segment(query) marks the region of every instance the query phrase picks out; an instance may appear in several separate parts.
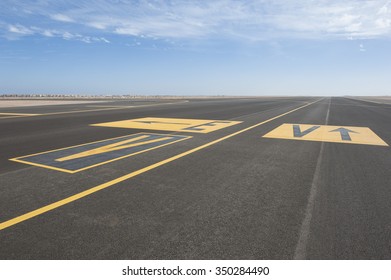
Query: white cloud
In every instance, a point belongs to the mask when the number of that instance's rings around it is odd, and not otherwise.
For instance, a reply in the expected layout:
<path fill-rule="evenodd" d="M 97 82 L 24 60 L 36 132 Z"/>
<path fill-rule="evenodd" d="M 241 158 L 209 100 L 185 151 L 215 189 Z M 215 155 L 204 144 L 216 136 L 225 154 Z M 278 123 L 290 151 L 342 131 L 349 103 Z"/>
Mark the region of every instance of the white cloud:
<path fill-rule="evenodd" d="M 62 32 L 62 38 L 66 40 L 70 40 L 75 38 L 77 36 L 75 35 L 74 35 L 68 32 L 64 32 L 63 34 Z"/>
<path fill-rule="evenodd" d="M 378 11 L 378 14 L 381 15 L 386 15 L 388 14 L 389 16 L 390 9 L 391 1 L 389 1 L 383 5 Z"/>
<path fill-rule="evenodd" d="M 75 33 L 71 33 L 66 31 L 67 32 L 57 32 L 57 34 L 61 36 L 63 39 L 68 40 L 77 40 L 86 43 L 100 42 L 105 43 L 110 43 L 110 41 L 103 37 L 86 36 L 79 34 Z"/>
<path fill-rule="evenodd" d="M 74 22 L 74 20 L 70 17 L 66 15 L 62 14 L 52 14 L 54 15 L 50 15 L 50 18 L 57 21 L 66 22 Z"/>
<path fill-rule="evenodd" d="M 57 37 L 62 38 L 66 40 L 76 40 L 81 41 L 87 43 L 97 42 L 110 43 L 110 41 L 103 37 L 88 36 L 80 35 L 82 34 L 73 33 L 66 31 L 62 31 L 51 29 L 44 29 L 37 27 L 33 26 L 27 27 L 20 24 L 14 25 L 8 25 L 8 32 L 12 35 L 16 36 L 11 36 L 6 36 L 6 38 L 11 39 L 17 39 L 14 37 L 17 36 L 17 38 L 19 37 L 35 35 L 40 35 L 46 37 Z"/>
<path fill-rule="evenodd" d="M 103 37 L 99 37 L 101 38 L 96 38 L 100 41 L 106 43 L 110 43 L 110 41 Z"/>
<path fill-rule="evenodd" d="M 51 30 L 43 30 L 41 34 L 46 37 L 54 37 L 55 35 L 55 33 Z"/>
<path fill-rule="evenodd" d="M 106 23 L 102 22 L 92 21 L 94 22 L 90 22 L 86 23 L 88 26 L 98 29 L 102 30 L 106 29 L 107 25 Z"/>
<path fill-rule="evenodd" d="M 387 29 L 391 27 L 391 19 L 389 18 L 380 18 L 375 21 L 376 26 L 381 29 Z"/>
<path fill-rule="evenodd" d="M 19 24 L 15 24 L 17 25 L 9 25 L 8 27 L 8 31 L 12 33 L 15 33 L 19 35 L 30 35 L 34 34 L 34 31 L 29 28 L 26 27 Z"/>
<path fill-rule="evenodd" d="M 137 30 L 136 28 L 129 26 L 127 27 L 119 27 L 114 29 L 114 33 L 122 35 L 131 35 L 136 36 L 140 35 L 140 30 Z"/>
<path fill-rule="evenodd" d="M 209 1 L 197 0 L 170 1 L 126 0 L 115 1 L 109 0 L 97 0 L 91 5 L 91 1 L 81 0 L 72 4 L 67 4 L 61 1 L 38 0 L 34 5 L 29 5 L 27 16 L 38 15 L 54 20 L 57 24 L 68 23 L 73 27 L 72 32 L 77 33 L 88 30 L 98 35 L 111 34 L 168 39 L 182 39 L 228 37 L 233 39 L 254 41 L 275 38 L 305 38 L 314 39 L 323 38 L 362 39 L 391 37 L 391 2 L 379 0 L 347 0 L 343 1 L 331 0 L 299 0 L 295 1 L 279 0 L 256 0 L 252 1 L 220 0 Z M 26 11 L 26 4 L 17 4 L 10 0 L 3 0 L 5 4 L 0 4 L 0 8 L 12 6 L 18 11 Z"/>

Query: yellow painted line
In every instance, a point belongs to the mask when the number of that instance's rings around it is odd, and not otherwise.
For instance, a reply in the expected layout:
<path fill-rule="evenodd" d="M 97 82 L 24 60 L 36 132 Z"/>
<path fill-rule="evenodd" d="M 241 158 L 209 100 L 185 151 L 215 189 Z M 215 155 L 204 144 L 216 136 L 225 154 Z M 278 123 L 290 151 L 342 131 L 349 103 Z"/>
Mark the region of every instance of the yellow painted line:
<path fill-rule="evenodd" d="M 4 119 L 17 118 L 23 118 L 30 117 L 39 116 L 42 114 L 24 114 L 14 113 L 16 114 L 12 113 L 0 113 L 0 119 Z"/>
<path fill-rule="evenodd" d="M 142 145 L 168 140 L 170 139 L 170 137 L 166 137 L 147 141 L 125 145 L 126 143 L 133 142 L 139 140 L 141 140 L 148 137 L 149 136 L 141 136 L 134 139 L 130 139 L 119 142 L 102 147 L 72 155 L 56 159 L 56 161 L 62 162 L 65 161 L 82 158 L 83 157 L 100 154 L 113 151 L 125 149 Z"/>
<path fill-rule="evenodd" d="M 189 101 L 184 101 L 182 102 L 178 102 L 164 103 L 152 104 L 142 105 L 131 107 L 125 107 L 127 108 L 121 107 L 115 107 L 96 109 L 86 110 L 68 111 L 59 112 L 47 113 L 41 115 L 47 116 L 51 115 L 70 114 L 74 113 L 93 112 L 99 111 L 118 110 L 130 108 L 138 108 L 154 106 L 168 105 L 175 104 L 179 104 L 188 102 Z"/>
<path fill-rule="evenodd" d="M 39 114 L 33 114 L 17 113 L 1 113 L 0 111 L 0 115 L 13 116 L 32 116 L 41 115 Z"/>
<path fill-rule="evenodd" d="M 72 174 L 86 170 L 92 168 L 113 162 L 119 160 L 132 156 L 134 156 L 146 152 L 162 147 L 182 141 L 193 137 L 188 135 L 187 138 L 180 139 L 158 146 L 143 150 L 130 154 L 126 155 L 110 160 L 98 163 L 82 168 L 75 170 L 70 170 L 37 163 L 26 161 L 22 159 L 24 158 L 44 154 L 57 151 L 65 150 L 71 148 L 79 147 L 84 146 L 87 144 L 91 144 L 98 143 L 103 141 L 112 140 L 125 137 L 123 136 L 96 141 L 68 147 L 57 149 L 47 151 L 14 158 L 8 160 L 12 161 L 30 165 L 39 167 L 67 173 Z M 180 135 L 168 134 L 161 134 L 153 133 L 154 135 L 171 136 L 178 136 Z M 141 133 L 137 133 L 136 135 Z"/>
<path fill-rule="evenodd" d="M 33 114 L 17 113 L 1 113 L 0 111 L 0 119 L 18 118 L 25 117 L 29 117 L 38 116 L 42 114 Z"/>
<path fill-rule="evenodd" d="M 0 116 L 0 119 L 5 119 L 16 118 L 25 117 L 23 116 Z"/>
<path fill-rule="evenodd" d="M 302 106 L 266 120 L 241 130 L 192 149 L 174 156 L 151 165 L 125 175 L 94 187 L 66 198 L 29 212 L 4 222 L 0 223 L 0 230 L 2 230 L 45 213 L 80 199 L 97 192 L 144 173 L 171 162 L 206 148 L 230 138 L 262 125 L 308 106 L 322 100 L 322 99 L 310 103 Z"/>
<path fill-rule="evenodd" d="M 169 105 L 176 104 L 180 104 L 190 102 L 186 100 L 187 101 L 175 102 L 166 103 L 148 104 L 144 105 L 128 106 L 107 106 L 108 108 L 93 109 L 87 110 L 64 111 L 58 112 L 49 113 L 35 114 L 18 114 L 20 113 L 10 114 L 13 116 L 7 117 L 0 117 L 2 119 L 10 118 L 23 117 L 45 116 L 55 115 L 68 114 L 76 113 L 93 112 L 101 111 L 118 110 L 130 108 L 138 108 L 154 106 Z"/>
<path fill-rule="evenodd" d="M 92 112 L 103 111 L 114 110 L 125 109 L 123 108 L 103 108 L 101 109 L 97 109 L 83 110 L 65 111 L 49 113 L 47 113 L 41 114 L 45 116 L 56 115 L 68 114 L 77 113 Z"/>
<path fill-rule="evenodd" d="M 30 165 L 43 168 L 59 171 L 71 174 L 78 172 L 83 170 L 79 170 L 73 171 L 69 170 L 55 167 L 42 164 L 35 163 L 27 161 L 22 160 L 17 158 L 14 158 L 9 160 L 12 161 L 16 162 Z M 94 166 L 92 166 L 88 168 L 92 168 Z M 87 169 L 86 167 L 85 169 Z"/>

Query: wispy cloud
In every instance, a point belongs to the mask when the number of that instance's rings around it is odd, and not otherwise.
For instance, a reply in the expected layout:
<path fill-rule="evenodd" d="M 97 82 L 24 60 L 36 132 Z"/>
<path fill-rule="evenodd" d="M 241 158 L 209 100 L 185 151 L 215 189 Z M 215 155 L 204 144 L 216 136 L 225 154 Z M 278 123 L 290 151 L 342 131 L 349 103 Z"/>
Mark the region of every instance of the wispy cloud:
<path fill-rule="evenodd" d="M 23 36 L 27 35 L 31 35 L 34 34 L 34 31 L 26 27 L 19 24 L 15 24 L 17 25 L 10 25 L 8 26 L 8 30 L 9 32 L 17 34 Z"/>
<path fill-rule="evenodd" d="M 42 17 L 58 24 L 67 24 L 68 31 L 73 33 L 90 32 L 103 36 L 107 34 L 130 36 L 170 39 L 227 38 L 254 41 L 276 38 L 302 38 L 315 39 L 324 38 L 363 39 L 391 37 L 391 1 L 373 0 L 361 0 L 331 1 L 321 0 L 317 1 L 303 0 L 292 1 L 278 0 L 239 1 L 233 0 L 197 1 L 154 1 L 140 0 L 136 1 L 126 0 L 115 1 L 107 0 L 97 0 L 93 2 L 84 0 L 71 4 L 61 1 L 35 0 L 33 5 L 23 4 L 8 0 L 3 0 L 0 9 L 4 9 L 9 13 L 22 12 L 25 17 Z M 11 22 L 14 27 L 14 31 L 28 32 Z M 46 30 L 45 26 L 39 27 Z"/>
<path fill-rule="evenodd" d="M 62 38 L 66 40 L 76 40 L 81 41 L 86 43 L 99 42 L 110 43 L 110 41 L 103 37 L 86 36 L 75 33 L 71 33 L 67 31 L 62 31 L 50 29 L 43 29 L 35 26 L 27 27 L 20 24 L 14 25 L 8 25 L 9 39 L 14 39 L 26 36 L 37 35 L 48 37 L 55 37 Z"/>
<path fill-rule="evenodd" d="M 70 17 L 66 15 L 62 14 L 52 14 L 54 15 L 50 15 L 50 17 L 51 19 L 63 22 L 74 22 L 74 20 Z"/>

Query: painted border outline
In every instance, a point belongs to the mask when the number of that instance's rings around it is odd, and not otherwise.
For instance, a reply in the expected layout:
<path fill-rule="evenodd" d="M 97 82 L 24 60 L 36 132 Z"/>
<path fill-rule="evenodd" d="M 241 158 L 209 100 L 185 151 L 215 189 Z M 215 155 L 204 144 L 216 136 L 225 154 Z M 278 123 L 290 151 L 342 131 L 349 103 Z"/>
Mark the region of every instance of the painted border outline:
<path fill-rule="evenodd" d="M 63 172 L 73 174 L 88 169 L 102 165 L 122 159 L 142 153 L 168 145 L 191 138 L 193 137 L 185 135 L 163 134 L 146 132 L 141 132 L 139 133 L 126 135 L 107 139 L 90 142 L 58 149 L 51 150 L 32 154 L 22 156 L 10 159 L 8 160 L 16 162 L 45 168 Z M 140 135 L 138 134 L 144 134 L 166 136 L 166 137 L 173 136 L 179 136 L 185 138 L 180 139 L 164 144 L 144 150 L 129 154 L 113 159 L 105 161 L 75 170 L 70 170 L 37 163 L 26 161 L 22 159 L 24 158 L 44 154 L 52 152 L 64 150 L 72 148 L 80 147 L 85 145 L 97 143 L 109 140 L 119 139 L 128 136 Z"/>

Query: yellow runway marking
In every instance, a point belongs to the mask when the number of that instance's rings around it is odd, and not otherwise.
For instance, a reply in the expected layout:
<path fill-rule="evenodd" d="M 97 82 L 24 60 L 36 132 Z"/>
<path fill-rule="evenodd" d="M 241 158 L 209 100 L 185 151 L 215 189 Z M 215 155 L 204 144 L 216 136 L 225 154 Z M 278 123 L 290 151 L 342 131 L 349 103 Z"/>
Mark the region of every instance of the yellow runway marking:
<path fill-rule="evenodd" d="M 211 120 L 197 119 L 164 118 L 145 117 L 147 118 L 143 118 L 135 119 L 119 121 L 94 124 L 91 126 L 110 127 L 120 128 L 141 129 L 155 130 L 172 131 L 185 132 L 204 133 L 208 133 L 237 124 L 242 123 L 239 121 Z"/>
<path fill-rule="evenodd" d="M 125 109 L 123 108 L 115 108 L 111 107 L 109 108 L 93 109 L 83 110 L 65 111 L 49 113 L 47 113 L 41 114 L 45 116 L 56 115 L 69 114 L 76 113 L 93 112 L 103 111 L 114 110 Z"/>
<path fill-rule="evenodd" d="M 0 119 L 16 118 L 27 117 L 35 116 L 39 116 L 41 114 L 33 114 L 17 113 L 1 113 L 0 111 Z"/>
<path fill-rule="evenodd" d="M 96 109 L 87 110 L 69 111 L 49 113 L 42 114 L 46 116 L 51 115 L 68 114 L 75 113 L 90 112 L 101 111 L 114 110 L 118 110 L 130 108 L 140 108 L 154 106 L 167 105 L 176 104 L 180 104 L 188 102 L 189 101 L 185 101 L 181 102 L 176 102 L 166 103 L 150 104 L 126 107 L 127 108 L 121 107 L 115 107 Z"/>
<path fill-rule="evenodd" d="M 144 133 L 135 134 L 107 139 L 64 148 L 47 151 L 28 155 L 10 159 L 12 161 L 22 163 L 68 173 L 72 174 L 132 156 L 149 151 L 191 138 L 191 136 L 184 136 L 168 134 Z"/>
<path fill-rule="evenodd" d="M 17 113 L 0 113 L 0 115 L 3 115 L 10 116 L 8 115 L 13 116 L 32 116 L 41 115 L 39 114 L 33 114 Z"/>
<path fill-rule="evenodd" d="M 275 138 L 296 140 L 328 142 L 352 144 L 374 145 L 385 146 L 389 146 L 385 142 L 370 129 L 365 127 L 338 126 L 303 124 L 282 124 L 282 125 L 271 131 L 262 137 L 269 138 Z"/>
<path fill-rule="evenodd" d="M 27 117 L 25 116 L 15 116 L 17 115 L 11 116 L 1 116 L 0 114 L 0 119 L 7 119 L 14 118 L 18 118 Z"/>
<path fill-rule="evenodd" d="M 55 115 L 70 114 L 74 113 L 95 112 L 99 111 L 118 110 L 130 108 L 136 109 L 134 108 L 139 108 L 155 106 L 167 105 L 180 104 L 186 103 L 189 101 L 183 101 L 179 102 L 162 103 L 152 104 L 141 105 L 131 106 L 107 106 L 107 108 L 91 109 L 85 110 L 65 111 L 55 112 L 51 113 L 33 114 L 5 113 L 0 113 L 0 117 L 1 115 L 2 114 L 9 114 L 13 116 L 7 117 L 1 117 L 1 119 L 9 118 L 24 117 L 45 116 Z"/>
<path fill-rule="evenodd" d="M 74 159 L 79 159 L 84 157 L 88 157 L 94 155 L 100 154 L 127 148 L 138 146 L 141 144 L 137 143 L 129 144 L 128 143 L 147 138 L 149 136 L 140 136 L 133 139 L 121 141 L 116 143 L 97 148 L 83 152 L 82 152 L 68 156 L 59 158 L 54 160 L 59 162 L 68 161 Z M 156 139 L 148 141 L 142 142 L 140 143 L 142 144 L 147 144 L 169 139 L 167 136 L 166 138 L 160 139 Z"/>
<path fill-rule="evenodd" d="M 53 203 L 37 209 L 4 222 L 0 223 L 0 230 L 7 228 L 12 226 L 60 207 L 80 199 L 97 192 L 144 173 L 171 162 L 206 148 L 216 144 L 230 138 L 255 128 L 274 120 L 296 111 L 306 107 L 319 101 L 318 100 L 311 103 L 302 106 L 266 120 L 241 130 L 228 135 L 205 144 L 187 151 L 174 156 L 138 170 L 125 175 L 118 178 L 99 185 L 79 193 Z"/>

